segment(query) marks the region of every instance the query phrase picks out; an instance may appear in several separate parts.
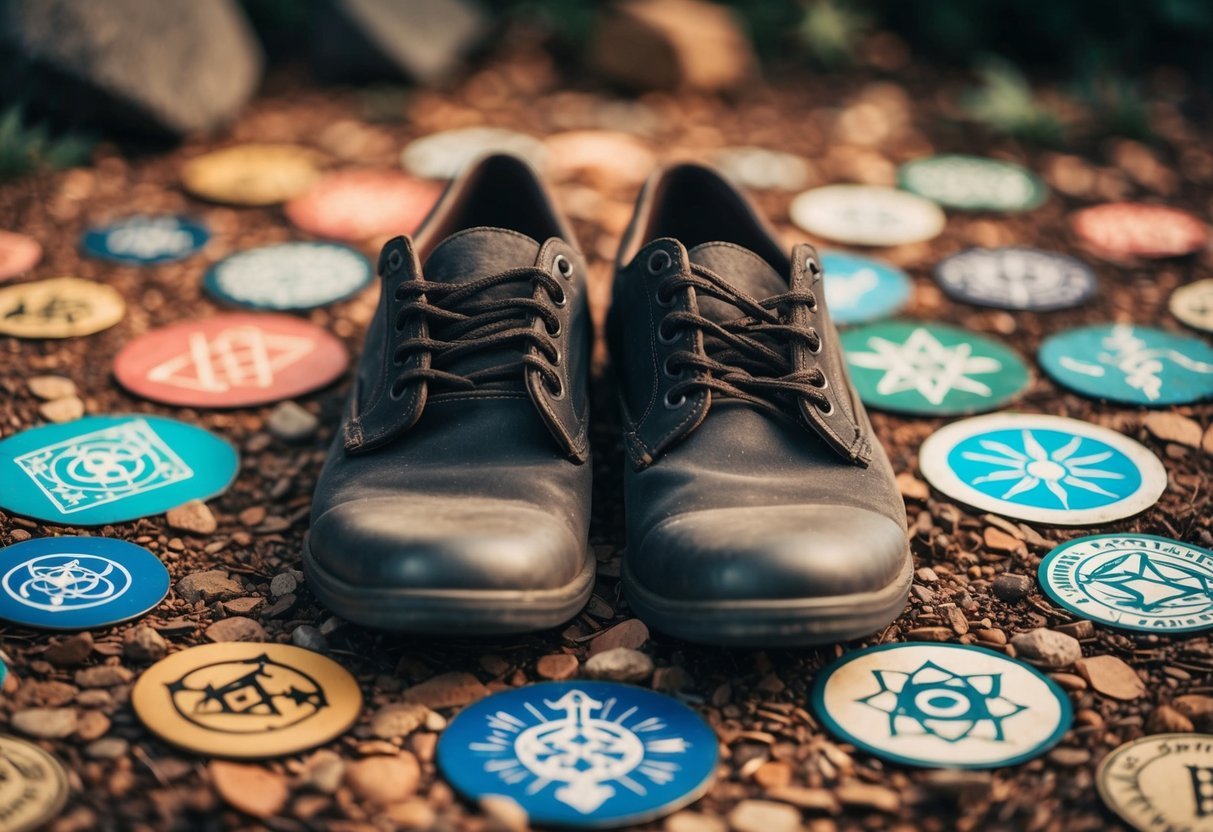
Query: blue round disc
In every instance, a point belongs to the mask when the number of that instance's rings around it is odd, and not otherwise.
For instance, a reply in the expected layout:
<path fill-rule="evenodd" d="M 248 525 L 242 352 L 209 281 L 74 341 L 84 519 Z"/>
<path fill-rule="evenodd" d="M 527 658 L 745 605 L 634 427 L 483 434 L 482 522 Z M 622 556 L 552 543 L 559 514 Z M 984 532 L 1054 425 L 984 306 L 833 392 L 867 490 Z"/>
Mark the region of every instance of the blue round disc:
<path fill-rule="evenodd" d="M 826 300 L 832 318 L 836 324 L 851 324 L 872 321 L 893 316 L 908 304 L 912 291 L 912 284 L 905 272 L 888 263 L 873 258 L 837 251 L 826 251 L 821 254 Z"/>
<path fill-rule="evenodd" d="M 105 225 L 92 228 L 85 232 L 81 239 L 81 248 L 85 254 L 105 260 L 138 265 L 150 265 L 181 260 L 199 251 L 210 238 L 210 233 L 197 219 L 176 215 L 136 215 Z"/>
<path fill-rule="evenodd" d="M 105 415 L 25 430 L 0 442 L 0 506 L 13 513 L 70 526 L 98 526 L 158 514 L 194 499 L 205 499 L 221 493 L 230 485 L 238 470 L 238 453 L 231 444 L 206 430 L 176 420 L 148 415 Z"/>
<path fill-rule="evenodd" d="M 204 277 L 204 288 L 214 298 L 233 305 L 249 308 L 283 311 L 312 309 L 352 297 L 370 284 L 374 275 L 370 261 L 355 249 L 340 244 L 313 242 L 290 242 L 246 250 L 226 258 L 213 266 Z"/>
<path fill-rule="evenodd" d="M 610 682 L 572 681 L 542 683 L 497 693 L 463 710 L 442 734 L 437 747 L 437 763 L 445 778 L 468 799 L 477 800 L 487 795 L 505 795 L 518 802 L 535 825 L 602 828 L 642 823 L 679 809 L 701 796 L 708 788 L 717 760 L 717 739 L 712 729 L 693 711 L 672 698 L 642 688 Z"/>
<path fill-rule="evenodd" d="M 81 630 L 105 627 L 141 616 L 159 604 L 169 590 L 170 576 L 159 559 L 145 548 L 120 540 L 96 537 L 54 537 L 29 540 L 0 549 L 0 619 L 35 628 L 59 630 Z"/>
<path fill-rule="evenodd" d="M 1089 398 L 1152 407 L 1192 403 L 1213 397 L 1213 348 L 1198 338 L 1151 327 L 1123 323 L 1090 326 L 1065 331 L 1049 337 L 1042 343 L 1038 355 L 1039 364 L 1056 382 Z"/>

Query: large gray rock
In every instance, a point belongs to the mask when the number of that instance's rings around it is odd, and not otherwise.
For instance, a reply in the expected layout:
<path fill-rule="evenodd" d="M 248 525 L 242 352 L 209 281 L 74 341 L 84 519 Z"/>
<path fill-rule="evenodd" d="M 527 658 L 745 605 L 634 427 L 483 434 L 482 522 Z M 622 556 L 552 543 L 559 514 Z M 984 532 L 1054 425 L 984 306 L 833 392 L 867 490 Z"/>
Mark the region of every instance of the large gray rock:
<path fill-rule="evenodd" d="M 102 0 L 9 0 L 0 3 L 0 84 L 42 108 L 78 124 L 155 136 L 175 136 L 212 129 L 232 119 L 256 92 L 263 68 L 263 55 L 250 27 L 234 0 Z"/>
<path fill-rule="evenodd" d="M 314 72 L 325 80 L 360 81 L 405 77 L 424 84 L 440 81 L 454 71 L 465 56 L 488 32 L 490 20 L 480 6 L 469 0 L 322 0 L 313 21 L 312 60 Z"/>

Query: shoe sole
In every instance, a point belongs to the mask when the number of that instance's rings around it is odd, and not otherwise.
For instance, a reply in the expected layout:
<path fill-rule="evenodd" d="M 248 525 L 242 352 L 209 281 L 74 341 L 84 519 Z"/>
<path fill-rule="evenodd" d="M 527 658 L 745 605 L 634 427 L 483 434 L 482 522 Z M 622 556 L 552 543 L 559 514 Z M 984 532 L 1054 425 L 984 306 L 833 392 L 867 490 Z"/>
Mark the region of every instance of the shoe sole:
<path fill-rule="evenodd" d="M 718 601 L 667 599 L 642 586 L 631 574 L 625 559 L 622 575 L 624 593 L 639 618 L 662 632 L 692 642 L 743 647 L 807 646 L 836 643 L 870 635 L 895 620 L 905 608 L 913 576 L 913 560 L 907 546 L 905 565 L 895 580 L 879 590 L 852 594 L 802 599 Z"/>
<path fill-rule="evenodd" d="M 562 587 L 546 590 L 439 590 L 393 589 L 357 586 L 334 576 L 316 562 L 305 539 L 302 554 L 304 572 L 313 594 L 331 611 L 345 620 L 372 628 L 392 631 L 452 635 L 505 635 L 550 629 L 569 621 L 584 607 L 593 589 L 596 560 L 588 550 L 584 564 L 576 579 Z"/>

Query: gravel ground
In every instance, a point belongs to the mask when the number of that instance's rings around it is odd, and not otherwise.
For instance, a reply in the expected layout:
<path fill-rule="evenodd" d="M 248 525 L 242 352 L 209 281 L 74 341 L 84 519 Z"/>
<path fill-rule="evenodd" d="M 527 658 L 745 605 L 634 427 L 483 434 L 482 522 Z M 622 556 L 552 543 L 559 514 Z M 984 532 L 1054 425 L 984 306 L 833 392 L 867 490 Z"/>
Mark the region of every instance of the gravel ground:
<path fill-rule="evenodd" d="M 1024 244 L 1082 255 L 1064 220 L 1077 207 L 1122 197 L 1162 200 L 1206 215 L 1213 158 L 1203 133 L 1161 95 L 1151 108 L 1157 147 L 1111 141 L 1082 156 L 1030 152 L 954 123 L 935 74 L 903 65 L 885 77 L 866 69 L 838 79 L 780 75 L 729 104 L 708 97 L 656 95 L 625 103 L 600 90 L 562 91 L 553 61 L 532 51 L 505 52 L 447 93 L 316 89 L 289 75 L 277 77 L 228 134 L 166 152 L 124 153 L 102 147 L 92 168 L 34 176 L 0 186 L 0 227 L 34 235 L 47 249 L 35 276 L 75 275 L 116 286 L 130 305 L 126 320 L 104 333 L 62 343 L 0 338 L 0 431 L 4 436 L 45 422 L 26 379 L 48 374 L 72 378 L 88 413 L 150 412 L 194 421 L 236 442 L 244 455 L 240 477 L 226 494 L 208 503 L 219 528 L 202 536 L 157 517 L 96 530 L 144 545 L 165 560 L 175 584 L 167 600 L 140 622 L 64 638 L 0 625 L 11 672 L 0 701 L 0 725 L 59 736 L 39 742 L 68 766 L 74 793 L 53 830 L 216 828 L 328 829 L 511 828 L 507 812 L 483 813 L 458 801 L 434 771 L 436 733 L 461 705 L 495 689 L 576 674 L 588 655 L 614 645 L 639 648 L 656 662 L 649 684 L 691 702 L 717 730 L 722 755 L 716 783 L 699 804 L 651 828 L 686 830 L 983 829 L 1084 830 L 1120 828 L 1093 791 L 1094 768 L 1109 750 L 1148 731 L 1213 729 L 1213 651 L 1207 639 L 1124 634 L 1076 621 L 1041 595 L 1033 580 L 996 579 L 999 575 L 1030 576 L 1054 542 L 1094 531 L 1141 531 L 1210 546 L 1210 407 L 1180 408 L 1160 414 L 1094 403 L 1060 390 L 1039 374 L 1018 408 L 1091 420 L 1135 436 L 1165 460 L 1170 484 L 1160 503 L 1143 515 L 1095 530 L 1035 528 L 968 511 L 930 492 L 917 473 L 917 448 L 942 421 L 873 416 L 901 479 L 918 573 L 907 612 L 867 643 L 919 639 L 976 643 L 1007 651 L 1013 635 L 1045 625 L 1077 636 L 1085 654 L 1119 656 L 1146 685 L 1128 701 L 1104 696 L 1070 666 L 1049 672 L 1072 697 L 1077 719 L 1061 745 L 1039 760 L 992 772 L 915 771 L 889 766 L 830 739 L 806 708 L 813 675 L 843 649 L 738 651 L 688 645 L 652 633 L 631 616 L 617 582 L 623 533 L 619 428 L 603 350 L 599 347 L 594 436 L 596 492 L 592 538 L 600 565 L 595 597 L 565 629 L 516 639 L 437 643 L 381 634 L 337 621 L 315 601 L 297 569 L 313 487 L 349 381 L 298 400 L 321 425 L 305 443 L 283 443 L 266 426 L 272 407 L 214 413 L 167 408 L 136 400 L 111 382 L 108 363 L 125 342 L 150 328 L 219 311 L 199 290 L 208 263 L 243 248 L 299 237 L 277 209 L 233 209 L 194 202 L 177 187 L 181 164 L 211 147 L 247 140 L 300 142 L 325 152 L 334 166 L 394 166 L 406 140 L 440 129 L 486 123 L 544 135 L 570 129 L 610 127 L 634 131 L 659 157 L 701 157 L 734 144 L 765 145 L 808 158 L 815 183 L 856 180 L 891 185 L 897 163 L 936 150 L 1004 155 L 1040 171 L 1055 190 L 1047 205 L 1022 217 L 953 213 L 942 237 L 881 253 L 911 271 L 917 292 L 907 315 L 947 321 L 1003 337 L 1030 357 L 1043 336 L 1082 323 L 1122 319 L 1176 326 L 1164 309 L 1171 288 L 1213 272 L 1209 255 L 1147 265 L 1094 264 L 1102 285 L 1099 297 L 1075 311 L 1019 316 L 958 305 L 942 296 L 929 271 L 942 256 L 972 245 Z M 182 754 L 143 731 L 128 705 L 131 680 L 163 651 L 233 636 L 319 646 L 357 675 L 367 700 L 363 718 L 348 735 L 315 752 L 244 768 Z M 83 260 L 75 244 L 88 224 L 135 212 L 186 211 L 204 216 L 215 236 L 202 256 L 141 270 Z M 606 161 L 598 168 L 567 176 L 556 188 L 589 256 L 599 321 L 616 241 L 630 214 L 635 179 Z M 375 292 L 307 315 L 359 351 Z M 0 543 L 75 531 L 0 514 Z M 419 719 L 391 721 L 381 712 L 427 679 L 414 698 L 431 708 Z M 770 191 L 759 200 L 792 241 L 806 238 L 785 223 L 791 194 Z M 235 583 L 209 576 L 215 593 L 178 581 L 205 570 L 223 570 Z M 39 707 L 67 711 L 49 731 L 40 719 L 16 716 Z M 247 803 L 256 790 L 261 820 L 232 808 Z"/>

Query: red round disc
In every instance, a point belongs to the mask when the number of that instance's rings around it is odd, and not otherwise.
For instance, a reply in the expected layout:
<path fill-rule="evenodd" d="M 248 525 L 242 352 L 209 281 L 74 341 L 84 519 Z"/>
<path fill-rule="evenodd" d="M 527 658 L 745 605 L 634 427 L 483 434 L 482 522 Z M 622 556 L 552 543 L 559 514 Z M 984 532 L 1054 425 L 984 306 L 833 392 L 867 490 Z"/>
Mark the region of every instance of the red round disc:
<path fill-rule="evenodd" d="M 348 365 L 348 354 L 341 341 L 313 323 L 286 315 L 240 313 L 175 324 L 146 333 L 127 344 L 116 357 L 113 369 L 116 379 L 132 393 L 151 400 L 174 405 L 209 408 L 229 408 L 264 404 L 290 398 L 321 388 L 337 379 Z"/>
<path fill-rule="evenodd" d="M 1134 257 L 1155 258 L 1175 257 L 1193 253 L 1208 243 L 1208 228 L 1199 218 L 1181 210 L 1161 205 L 1125 202 L 1118 202 L 1095 206 L 1079 211 L 1071 217 L 1071 224 L 1077 235 L 1099 252 L 1114 257 L 1130 258 Z"/>
<path fill-rule="evenodd" d="M 396 171 L 356 170 L 337 172 L 326 176 L 304 193 L 285 204 L 285 213 L 289 220 L 300 229 L 324 238 L 356 242 L 386 235 L 412 234 L 441 194 L 441 186 L 436 183 L 419 181 Z"/>
<path fill-rule="evenodd" d="M 20 275 L 32 268 L 42 259 L 42 246 L 34 239 L 26 235 L 12 232 L 0 231 L 0 282 Z"/>

